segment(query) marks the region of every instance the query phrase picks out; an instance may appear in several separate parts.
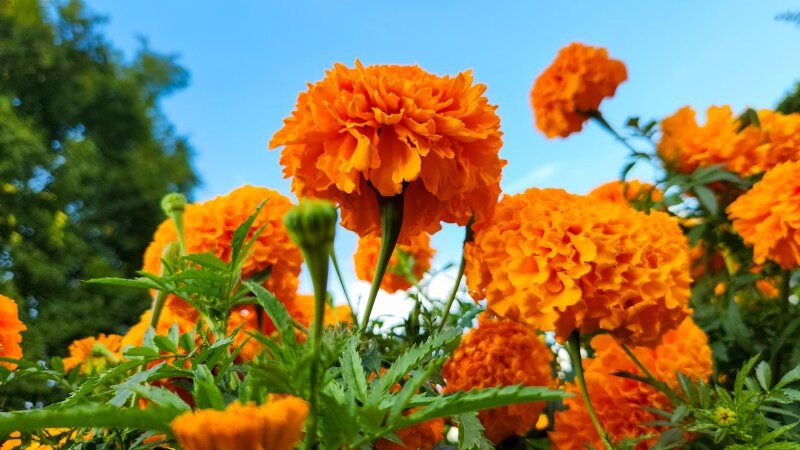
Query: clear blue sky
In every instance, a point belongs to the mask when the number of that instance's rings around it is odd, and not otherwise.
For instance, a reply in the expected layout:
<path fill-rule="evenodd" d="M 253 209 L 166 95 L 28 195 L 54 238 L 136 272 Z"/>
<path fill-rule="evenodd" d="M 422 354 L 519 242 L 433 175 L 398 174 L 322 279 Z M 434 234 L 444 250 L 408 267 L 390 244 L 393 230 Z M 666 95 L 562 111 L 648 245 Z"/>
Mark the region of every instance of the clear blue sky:
<path fill-rule="evenodd" d="M 503 188 L 512 193 L 531 186 L 562 187 L 579 194 L 618 175 L 626 152 L 595 126 L 566 140 L 548 141 L 533 128 L 528 94 L 534 79 L 561 47 L 575 40 L 605 47 L 628 66 L 629 80 L 621 86 L 615 98 L 603 104 L 603 112 L 613 124 L 622 124 L 629 115 L 660 118 L 687 104 L 701 110 L 712 104 L 731 104 L 734 108 L 771 107 L 800 76 L 800 28 L 773 19 L 778 12 L 798 9 L 797 1 L 550 1 L 409 0 L 401 2 L 359 1 L 155 1 L 88 0 L 89 7 L 110 19 L 104 32 L 118 48 L 130 56 L 138 46 L 137 36 L 144 36 L 155 51 L 179 54 L 179 62 L 191 72 L 191 86 L 164 101 L 163 108 L 179 133 L 188 136 L 196 151 L 194 163 L 204 183 L 194 196 L 203 199 L 227 192 L 244 183 L 264 185 L 289 193 L 289 182 L 282 178 L 278 151 L 267 152 L 267 142 L 293 108 L 299 91 L 308 83 L 322 79 L 325 70 L 337 62 L 416 64 L 441 75 L 473 68 L 476 79 L 488 85 L 489 100 L 499 106 L 505 145 L 500 154 L 509 161 L 503 176 Z M 434 239 L 440 263 L 458 260 L 461 231 L 448 228 Z M 338 246 L 348 273 L 355 240 L 343 232 Z"/>

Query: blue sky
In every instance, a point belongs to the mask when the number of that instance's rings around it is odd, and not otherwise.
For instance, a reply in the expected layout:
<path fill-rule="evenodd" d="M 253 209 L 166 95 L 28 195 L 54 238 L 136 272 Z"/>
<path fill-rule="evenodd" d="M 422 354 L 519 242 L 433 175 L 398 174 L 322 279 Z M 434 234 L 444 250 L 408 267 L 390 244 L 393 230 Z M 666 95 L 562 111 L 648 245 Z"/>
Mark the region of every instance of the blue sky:
<path fill-rule="evenodd" d="M 561 187 L 580 194 L 618 175 L 626 151 L 595 125 L 565 140 L 548 141 L 534 129 L 528 95 L 534 79 L 549 63 L 560 48 L 574 40 L 607 47 L 611 55 L 627 63 L 629 79 L 601 109 L 612 124 L 621 125 L 629 115 L 660 118 L 687 104 L 702 110 L 713 104 L 729 104 L 738 110 L 747 106 L 771 107 L 800 77 L 800 28 L 773 19 L 778 12 L 798 9 L 797 1 L 618 1 L 610 2 L 525 0 L 504 2 L 407 0 L 403 2 L 351 1 L 155 1 L 87 0 L 90 9 L 109 18 L 105 33 L 117 47 L 130 56 L 138 46 L 137 36 L 144 36 L 155 51 L 175 54 L 191 74 L 191 86 L 164 101 L 163 108 L 180 133 L 188 137 L 196 150 L 194 165 L 204 181 L 194 197 L 204 199 L 227 192 L 242 184 L 265 185 L 289 194 L 289 182 L 282 178 L 278 151 L 267 151 L 267 142 L 293 108 L 299 91 L 309 82 L 318 81 L 335 62 L 416 64 L 441 75 L 473 68 L 476 79 L 488 85 L 487 96 L 499 106 L 505 145 L 500 154 L 509 161 L 501 182 L 506 192 L 516 192 L 532 186 Z M 459 259 L 461 231 L 448 226 L 432 241 L 439 249 L 438 264 Z M 351 257 L 356 239 L 342 231 L 337 244 L 346 272 L 352 273 Z"/>

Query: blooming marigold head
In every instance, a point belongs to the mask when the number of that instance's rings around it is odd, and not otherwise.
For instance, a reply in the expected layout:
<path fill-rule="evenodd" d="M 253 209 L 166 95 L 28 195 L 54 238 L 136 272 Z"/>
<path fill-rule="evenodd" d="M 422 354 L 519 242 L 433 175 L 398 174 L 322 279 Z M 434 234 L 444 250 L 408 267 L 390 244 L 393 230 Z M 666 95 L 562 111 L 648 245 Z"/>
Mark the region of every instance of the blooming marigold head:
<path fill-rule="evenodd" d="M 737 139 L 737 124 L 732 109 L 728 106 L 712 106 L 707 109 L 705 125 L 701 125 L 697 122 L 695 110 L 687 106 L 680 109 L 672 115 L 662 120 L 661 125 L 661 138 L 657 146 L 658 154 L 668 168 L 681 173 L 690 174 L 699 167 L 705 167 L 717 164 L 725 164 L 732 159 L 733 148 Z"/>
<path fill-rule="evenodd" d="M 611 336 L 601 335 L 591 342 L 596 351 L 593 358 L 584 360 L 585 376 L 590 398 L 603 428 L 608 431 L 615 442 L 664 430 L 643 423 L 661 420 L 659 416 L 643 408 L 650 407 L 669 411 L 673 407 L 667 397 L 646 384 L 627 378 L 618 377 L 612 374 L 621 371 L 643 375 L 637 366 L 625 353 L 621 346 Z M 712 355 L 707 335 L 688 317 L 678 329 L 667 332 L 660 344 L 653 348 L 633 347 L 632 351 L 656 378 L 665 382 L 672 388 L 678 388 L 677 371 L 694 379 L 706 380 L 712 374 Z M 602 448 L 602 443 L 590 420 L 587 410 L 577 388 L 573 383 L 568 383 L 567 390 L 576 395 L 565 400 L 566 410 L 556 414 L 554 431 L 549 433 L 554 450 L 583 450 L 590 444 L 595 448 Z M 652 448 L 657 438 L 640 442 L 636 448 L 641 450 Z"/>
<path fill-rule="evenodd" d="M 757 112 L 758 124 L 751 124 L 742 130 L 734 148 L 732 161 L 727 164 L 730 170 L 743 176 L 749 176 L 763 173 L 784 162 L 800 160 L 800 114 L 796 113 L 786 115 L 768 110 L 761 110 Z"/>
<path fill-rule="evenodd" d="M 648 204 L 652 202 L 660 202 L 663 198 L 663 193 L 652 184 L 635 180 L 631 180 L 624 182 L 617 180 L 601 184 L 590 192 L 588 196 L 593 199 L 621 204 L 631 204 L 635 206 Z"/>
<path fill-rule="evenodd" d="M 651 345 L 657 343 L 663 333 L 678 326 L 689 313 L 690 279 L 687 242 L 676 221 L 663 212 L 642 213 L 627 206 L 608 202 L 598 202 L 557 189 L 530 189 L 524 193 L 505 197 L 500 201 L 492 220 L 474 224 L 475 238 L 465 249 L 467 280 L 471 293 L 476 300 L 485 298 L 489 309 L 500 316 L 525 321 L 544 331 L 554 330 L 559 339 L 566 339 L 574 329 L 586 334 L 605 329 L 622 341 L 636 345 Z"/>
<path fill-rule="evenodd" d="M 409 279 L 408 274 L 419 280 L 431 266 L 431 260 L 436 251 L 430 245 L 430 237 L 426 232 L 411 238 L 409 245 L 397 245 L 390 259 L 388 269 L 381 283 L 381 288 L 390 293 L 411 288 L 412 283 Z M 381 244 L 381 237 L 369 235 L 359 239 L 357 249 L 354 255 L 354 264 L 357 277 L 362 280 L 371 282 L 374 276 Z"/>
<path fill-rule="evenodd" d="M 564 137 L 581 130 L 584 123 L 589 118 L 589 114 L 597 111 L 603 99 L 613 96 L 619 84 L 627 79 L 627 69 L 621 61 L 609 58 L 607 50 L 578 43 L 573 43 L 561 49 L 553 62 L 536 80 L 531 92 L 531 100 L 537 128 L 549 138 Z"/>
<path fill-rule="evenodd" d="M 308 406 L 306 402 L 296 397 L 273 397 L 264 405 L 232 403 L 223 411 L 207 409 L 183 413 L 172 421 L 171 427 L 181 447 L 185 450 L 212 450 L 216 449 L 243 450 L 292 450 L 301 438 L 304 421 L 308 413 Z"/>
<path fill-rule="evenodd" d="M 380 225 L 377 195 L 388 197 L 403 195 L 405 215 L 400 241 L 405 242 L 424 231 L 431 233 L 439 230 L 441 221 L 465 225 L 473 214 L 480 218 L 490 215 L 500 191 L 499 182 L 504 161 L 497 155 L 502 144 L 499 117 L 484 95 L 486 85 L 474 84 L 471 72 L 463 72 L 454 77 L 433 75 L 416 66 L 378 65 L 364 66 L 357 60 L 353 69 L 337 63 L 321 81 L 310 85 L 298 98 L 296 109 L 270 141 L 270 148 L 284 146 L 281 157 L 285 177 L 292 177 L 292 190 L 297 196 L 323 198 L 339 203 L 342 214 L 342 225 L 360 235 L 379 234 Z"/>
<path fill-rule="evenodd" d="M 800 203 L 796 200 L 800 190 L 800 162 L 788 162 L 779 165 L 766 173 L 762 180 L 755 184 L 749 191 L 742 195 L 729 206 L 727 211 L 735 229 L 747 244 L 753 246 L 755 263 L 762 264 L 768 259 L 776 262 L 786 269 L 794 269 L 800 265 Z"/>
<path fill-rule="evenodd" d="M 0 294 L 0 356 L 13 359 L 21 359 L 23 355 L 21 344 L 22 338 L 21 333 L 27 329 L 24 323 L 19 319 L 17 303 L 13 300 Z M 0 365 L 12 370 L 16 368 L 16 364 L 0 361 Z"/>
<path fill-rule="evenodd" d="M 105 369 L 108 364 L 118 362 L 121 358 L 121 346 L 122 336 L 114 334 L 107 335 L 102 333 L 95 337 L 89 337 L 73 341 L 68 348 L 69 356 L 63 359 L 63 363 L 65 371 L 69 371 L 79 366 L 81 374 L 99 372 Z"/>
<path fill-rule="evenodd" d="M 552 382 L 551 365 L 552 353 L 543 340 L 531 327 L 513 321 L 488 319 L 481 315 L 478 328 L 471 330 L 463 337 L 459 346 L 444 366 L 443 375 L 447 383 L 444 390 L 446 393 L 499 386 L 523 385 L 530 386 L 549 386 Z M 545 406 L 544 401 L 479 411 L 479 417 L 485 429 L 486 436 L 496 444 L 514 435 L 523 436 L 535 427 Z"/>
<path fill-rule="evenodd" d="M 274 190 L 250 186 L 243 186 L 226 195 L 201 203 L 187 205 L 183 215 L 186 249 L 188 253 L 212 253 L 224 261 L 231 261 L 233 232 L 266 200 L 265 204 L 253 223 L 251 233 L 264 226 L 263 230 L 251 248 L 251 254 L 243 266 L 242 276 L 246 278 L 270 270 L 265 286 L 281 301 L 287 301 L 294 297 L 299 283 L 298 278 L 302 261 L 300 250 L 291 241 L 283 223 L 283 216 L 294 206 L 287 197 Z M 159 274 L 162 270 L 162 255 L 169 244 L 177 240 L 177 232 L 172 220 L 167 220 L 158 227 L 153 240 L 144 255 L 144 271 Z M 177 313 L 190 317 L 191 309 L 181 308 L 181 302 L 171 298 L 168 305 Z"/>

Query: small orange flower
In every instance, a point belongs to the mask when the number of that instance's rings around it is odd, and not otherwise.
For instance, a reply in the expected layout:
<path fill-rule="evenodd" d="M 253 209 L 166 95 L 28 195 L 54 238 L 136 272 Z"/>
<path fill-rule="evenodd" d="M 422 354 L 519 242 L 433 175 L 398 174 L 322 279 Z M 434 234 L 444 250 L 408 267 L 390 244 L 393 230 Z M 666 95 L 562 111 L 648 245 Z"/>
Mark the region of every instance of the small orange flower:
<path fill-rule="evenodd" d="M 662 120 L 661 125 L 662 136 L 657 147 L 658 154 L 664 162 L 668 168 L 681 173 L 690 174 L 699 167 L 705 167 L 717 164 L 724 164 L 731 160 L 735 143 L 739 138 L 737 134 L 737 124 L 731 108 L 727 106 L 713 106 L 707 109 L 706 124 L 701 126 L 697 123 L 695 110 L 687 106 L 680 109 L 673 115 Z"/>
<path fill-rule="evenodd" d="M 232 403 L 223 411 L 207 409 L 184 413 L 172 420 L 171 427 L 181 447 L 185 450 L 212 450 L 217 449 L 238 450 L 292 450 L 301 438 L 304 421 L 308 413 L 308 406 L 304 400 L 295 397 L 287 396 L 281 398 L 273 397 L 264 405 Z"/>
<path fill-rule="evenodd" d="M 380 439 L 374 443 L 374 450 L 432 450 L 436 444 L 444 438 L 444 423 L 443 419 L 435 419 L 416 425 L 399 430 L 395 433 L 404 445 L 400 445 L 385 439 Z M 409 410 L 407 414 L 412 413 Z"/>
<path fill-rule="evenodd" d="M 608 431 L 615 442 L 624 439 L 661 431 L 658 427 L 647 426 L 642 423 L 661 420 L 661 416 L 645 410 L 645 406 L 669 411 L 673 406 L 664 395 L 646 384 L 627 378 L 618 377 L 612 374 L 621 371 L 643 375 L 637 366 L 625 353 L 621 346 L 608 335 L 594 337 L 592 344 L 596 352 L 593 358 L 584 360 L 585 376 L 590 398 L 603 428 Z M 666 333 L 661 343 L 654 348 L 636 347 L 632 348 L 633 353 L 656 378 L 667 383 L 672 388 L 679 389 L 676 372 L 680 372 L 694 379 L 707 380 L 712 372 L 712 355 L 707 335 L 688 317 L 678 329 Z M 590 420 L 584 403 L 575 384 L 569 383 L 566 390 L 576 395 L 565 400 L 566 410 L 556 414 L 554 431 L 549 433 L 554 450 L 584 450 L 589 443 L 595 448 L 602 448 L 602 443 Z M 653 447 L 657 437 L 639 443 L 636 448 L 642 450 Z"/>
<path fill-rule="evenodd" d="M 765 172 L 784 162 L 800 160 L 800 114 L 790 114 L 786 115 L 768 110 L 761 110 L 757 112 L 759 120 L 759 125 L 751 124 L 742 131 L 733 153 L 734 157 L 728 164 L 730 170 L 743 176 L 750 176 Z"/>
<path fill-rule="evenodd" d="M 0 356 L 13 359 L 21 359 L 23 355 L 21 344 L 22 338 L 21 333 L 26 330 L 26 326 L 19 318 L 17 305 L 15 301 L 5 296 L 0 295 Z M 0 362 L 0 364 L 11 370 L 16 369 L 16 364 L 8 362 Z"/>
<path fill-rule="evenodd" d="M 409 245 L 397 245 L 390 259 L 388 269 L 381 282 L 381 288 L 390 293 L 408 289 L 413 285 L 405 275 L 403 271 L 410 272 L 417 280 L 421 279 L 424 274 L 431 266 L 431 260 L 435 251 L 430 245 L 430 237 L 426 232 L 412 238 Z M 357 277 L 362 280 L 371 282 L 374 275 L 381 243 L 381 237 L 369 235 L 359 239 L 357 249 L 354 255 L 354 264 Z M 404 262 L 409 267 L 402 267 Z"/>
<path fill-rule="evenodd" d="M 459 346 L 445 365 L 442 373 L 447 383 L 444 393 L 451 392 L 521 384 L 528 386 L 549 386 L 552 382 L 551 366 L 552 353 L 542 339 L 533 329 L 525 325 L 506 320 L 494 320 L 486 318 L 484 313 L 479 318 L 479 327 L 471 330 L 463 337 Z M 514 435 L 522 436 L 535 427 L 545 406 L 544 401 L 479 411 L 479 417 L 485 429 L 486 436 L 496 444 Z"/>
<path fill-rule="evenodd" d="M 735 229 L 747 244 L 754 247 L 754 261 L 758 264 L 762 264 L 768 259 L 775 261 L 785 269 L 794 269 L 800 265 L 800 204 L 797 200 L 800 189 L 800 162 L 786 162 L 767 172 L 763 179 L 754 185 L 749 191 L 742 195 L 729 206 L 727 211 Z"/>
<path fill-rule="evenodd" d="M 298 278 L 302 261 L 301 251 L 291 242 L 283 223 L 283 215 L 294 206 L 289 199 L 276 191 L 265 188 L 243 186 L 226 195 L 201 203 L 187 205 L 184 214 L 184 231 L 187 250 L 189 254 L 210 252 L 224 261 L 230 261 L 232 254 L 232 241 L 234 230 L 255 212 L 259 204 L 266 200 L 265 205 L 254 222 L 250 234 L 264 225 L 263 230 L 251 248 L 251 254 L 243 266 L 242 277 L 246 278 L 270 270 L 265 286 L 281 301 L 288 301 L 294 297 L 299 283 Z M 171 242 L 177 241 L 177 233 L 172 220 L 167 220 L 158 227 L 153 240 L 144 255 L 144 271 L 157 274 L 161 273 L 163 252 Z M 197 315 L 180 299 L 170 298 L 168 305 L 174 312 L 194 321 Z"/>
<path fill-rule="evenodd" d="M 537 127 L 549 138 L 564 137 L 581 130 L 584 122 L 588 120 L 590 114 L 597 111 L 603 99 L 613 96 L 619 84 L 627 79 L 627 69 L 621 61 L 609 58 L 607 49 L 584 45 L 580 43 L 573 43 L 561 49 L 553 62 L 536 80 L 531 93 L 531 100 Z"/>
<path fill-rule="evenodd" d="M 377 198 L 403 195 L 405 214 L 399 242 L 408 243 L 410 238 L 423 232 L 433 233 L 441 228 L 440 221 L 465 225 L 473 215 L 480 218 L 489 216 L 498 196 L 501 170 L 505 163 L 498 155 L 501 144 L 500 119 L 484 94 L 486 85 L 473 83 L 473 76 L 469 71 L 453 76 L 435 76 L 416 66 L 378 65 L 364 66 L 357 60 L 353 69 L 337 63 L 320 82 L 309 84 L 308 90 L 299 95 L 295 110 L 270 142 L 270 148 L 284 146 L 281 157 L 285 177 L 292 177 L 292 190 L 297 196 L 329 199 L 341 205 L 342 225 L 362 236 L 381 233 Z"/>
<path fill-rule="evenodd" d="M 689 313 L 688 304 L 690 292 L 689 259 L 687 242 L 676 221 L 664 213 L 656 211 L 646 214 L 629 207 L 609 202 L 598 202 L 557 189 L 530 189 L 522 194 L 506 196 L 501 200 L 491 221 L 475 223 L 475 239 L 465 249 L 467 282 L 474 299 L 487 299 L 487 307 L 499 316 L 524 321 L 544 331 L 554 330 L 559 339 L 566 339 L 574 329 L 586 334 L 605 329 L 622 341 L 635 345 L 652 345 L 658 342 L 663 333 L 678 326 Z"/>
<path fill-rule="evenodd" d="M 102 333 L 95 337 L 89 337 L 73 341 L 68 348 L 69 356 L 63 359 L 64 368 L 67 372 L 77 367 L 80 367 L 80 373 L 83 374 L 103 371 L 109 363 L 117 363 L 121 358 L 121 344 L 122 336 L 114 334 L 107 335 Z"/>
<path fill-rule="evenodd" d="M 631 180 L 624 182 L 617 180 L 600 185 L 587 194 L 592 199 L 622 204 L 645 204 L 651 202 L 660 202 L 663 198 L 663 194 L 654 185 L 636 180 Z"/>

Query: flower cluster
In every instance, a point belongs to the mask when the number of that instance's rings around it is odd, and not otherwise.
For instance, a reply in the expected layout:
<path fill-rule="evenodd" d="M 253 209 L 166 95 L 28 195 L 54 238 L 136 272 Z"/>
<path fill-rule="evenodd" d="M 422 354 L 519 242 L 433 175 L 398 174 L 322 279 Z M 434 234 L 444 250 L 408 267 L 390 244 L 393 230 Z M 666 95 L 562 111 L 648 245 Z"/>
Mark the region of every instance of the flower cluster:
<path fill-rule="evenodd" d="M 524 193 L 503 197 L 492 220 L 475 224 L 475 240 L 466 247 L 468 287 L 475 300 L 486 298 L 488 308 L 500 316 L 525 321 L 544 331 L 555 330 L 558 338 L 565 339 L 575 330 L 586 334 L 605 329 L 622 341 L 643 345 L 656 344 L 664 332 L 677 327 L 689 313 L 687 304 L 690 292 L 688 245 L 676 221 L 662 212 L 641 213 L 628 206 L 607 202 L 598 202 L 557 189 L 530 189 Z"/>
<path fill-rule="evenodd" d="M 12 359 L 21 359 L 23 355 L 21 345 L 22 338 L 21 333 L 26 330 L 26 327 L 19 318 L 17 305 L 15 301 L 5 296 L 0 295 L 0 356 Z M 16 364 L 8 362 L 0 361 L 0 365 L 12 370 L 16 368 Z"/>
<path fill-rule="evenodd" d="M 536 125 L 548 138 L 565 137 L 582 129 L 583 125 L 593 113 L 597 112 L 603 99 L 613 96 L 619 84 L 627 79 L 627 69 L 621 61 L 609 58 L 607 50 L 578 43 L 573 43 L 560 50 L 555 60 L 536 80 L 531 92 L 531 102 L 535 117 Z"/>
<path fill-rule="evenodd" d="M 662 137 L 658 144 L 658 154 L 668 168 L 678 172 L 688 174 L 700 167 L 722 165 L 728 170 L 742 176 L 750 176 L 762 173 L 785 161 L 795 161 L 800 159 L 800 114 L 792 114 L 786 115 L 767 110 L 757 111 L 758 124 L 750 124 L 744 127 L 740 119 L 736 118 L 730 106 L 710 106 L 706 113 L 706 122 L 703 126 L 697 122 L 695 110 L 688 106 L 680 109 L 672 115 L 662 120 L 661 125 Z"/>
<path fill-rule="evenodd" d="M 77 340 L 71 343 L 68 348 L 69 356 L 63 359 L 63 362 L 65 371 L 69 371 L 79 366 L 81 374 L 88 373 L 99 373 L 112 363 L 118 362 L 121 358 L 121 348 L 122 336 L 113 334 L 108 335 L 100 333 L 97 337 L 89 337 Z"/>
<path fill-rule="evenodd" d="M 761 181 L 755 184 L 753 188 L 741 196 L 728 207 L 728 213 L 733 223 L 734 229 L 741 235 L 745 242 L 753 246 L 755 263 L 762 264 L 768 259 L 776 262 L 786 269 L 797 268 L 800 264 L 800 204 L 797 200 L 797 194 L 800 190 L 800 162 L 786 162 L 767 172 Z"/>
<path fill-rule="evenodd" d="M 365 67 L 357 60 L 354 69 L 337 63 L 320 82 L 310 84 L 307 91 L 300 94 L 295 110 L 269 143 L 271 148 L 284 146 L 281 157 L 285 177 L 292 177 L 292 191 L 300 197 L 315 197 L 328 199 L 340 204 L 343 226 L 362 236 L 380 233 L 378 197 L 403 196 L 405 214 L 400 240 L 405 243 L 422 232 L 436 232 L 443 221 L 465 225 L 473 215 L 480 218 L 489 216 L 498 195 L 501 170 L 505 163 L 497 154 L 502 144 L 499 118 L 485 96 L 486 85 L 474 84 L 471 72 L 463 72 L 454 77 L 433 75 L 416 66 L 377 65 Z"/>
<path fill-rule="evenodd" d="M 412 237 L 408 245 L 398 245 L 390 258 L 387 272 L 382 279 L 381 288 L 387 292 L 392 293 L 410 288 L 413 284 L 408 274 L 419 280 L 431 266 L 431 260 L 435 251 L 430 245 L 430 237 L 426 232 L 422 234 Z M 381 237 L 369 235 L 359 239 L 357 249 L 354 255 L 354 265 L 357 277 L 362 280 L 371 282 L 374 276 L 381 244 Z"/>
<path fill-rule="evenodd" d="M 533 386 L 546 386 L 551 384 L 552 376 L 550 364 L 553 356 L 543 338 L 528 326 L 507 320 L 488 319 L 484 313 L 479 319 L 479 326 L 466 334 L 458 347 L 444 366 L 442 374 L 446 381 L 444 393 L 500 386 L 522 385 Z M 545 406 L 544 402 L 536 402 L 480 411 L 479 416 L 488 438 L 495 443 L 499 443 L 511 436 L 516 435 L 522 436 L 535 427 Z"/>
<path fill-rule="evenodd" d="M 660 428 L 644 424 L 662 419 L 644 408 L 671 410 L 672 406 L 666 396 L 640 381 L 613 375 L 621 371 L 641 375 L 641 371 L 616 341 L 609 336 L 602 335 L 594 338 L 592 344 L 595 350 L 595 356 L 584 361 L 586 381 L 590 399 L 603 426 L 615 441 L 627 438 L 636 438 L 647 433 L 658 433 Z M 673 388 L 678 388 L 677 372 L 694 379 L 705 380 L 712 374 L 712 356 L 707 336 L 691 319 L 686 319 L 678 328 L 665 334 L 661 343 L 654 348 L 636 347 L 631 349 L 641 363 L 657 378 Z M 567 391 L 576 394 L 565 401 L 566 410 L 556 414 L 554 431 L 549 433 L 554 450 L 576 450 L 585 449 L 589 443 L 595 448 L 603 448 L 600 438 L 591 423 L 587 410 L 576 385 L 569 383 Z M 636 448 L 643 450 L 652 447 L 657 439 L 653 438 L 639 443 Z"/>
<path fill-rule="evenodd" d="M 183 450 L 210 450 L 223 448 L 233 450 L 292 450 L 301 438 L 303 425 L 309 408 L 306 402 L 296 397 L 272 397 L 265 405 L 241 404 L 233 401 L 224 411 L 208 409 L 184 413 L 173 420 L 171 427 Z"/>

